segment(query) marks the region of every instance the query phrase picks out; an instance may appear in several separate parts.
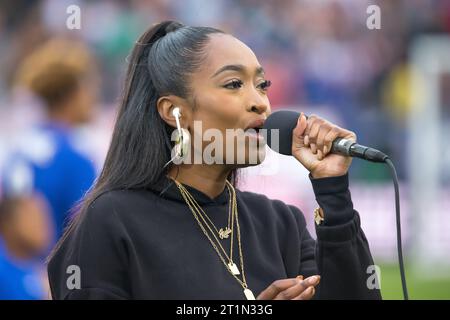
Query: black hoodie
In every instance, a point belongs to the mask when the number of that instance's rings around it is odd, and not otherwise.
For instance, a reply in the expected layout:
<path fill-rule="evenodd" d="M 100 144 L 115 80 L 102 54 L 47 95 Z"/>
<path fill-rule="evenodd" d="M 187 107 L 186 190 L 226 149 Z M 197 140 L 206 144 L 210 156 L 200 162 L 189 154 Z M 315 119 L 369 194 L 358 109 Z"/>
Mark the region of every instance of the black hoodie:
<path fill-rule="evenodd" d="M 52 299 L 245 299 L 242 287 L 227 269 L 198 224 L 175 184 L 166 177 L 163 182 L 150 189 L 122 190 L 110 191 L 99 196 L 90 206 L 81 224 L 66 240 L 49 263 L 48 268 Z M 368 268 L 373 262 L 366 237 L 360 227 L 360 217 L 353 207 L 348 186 L 348 175 L 339 177 L 311 179 L 316 199 L 325 214 L 325 221 L 316 227 L 317 240 L 313 239 L 307 230 L 304 215 L 297 207 L 269 199 L 264 195 L 236 190 L 244 269 L 248 286 L 256 296 L 275 280 L 320 274 L 321 280 L 314 299 L 381 299 L 380 290 L 368 288 Z M 214 200 L 190 186 L 185 186 L 217 227 L 227 226 L 229 194 L 226 187 Z M 234 238 L 233 259 L 240 270 L 238 241 Z M 221 240 L 225 251 L 229 252 L 230 238 Z M 79 276 L 79 289 L 74 276 Z M 160 196 L 162 189 L 167 190 Z"/>

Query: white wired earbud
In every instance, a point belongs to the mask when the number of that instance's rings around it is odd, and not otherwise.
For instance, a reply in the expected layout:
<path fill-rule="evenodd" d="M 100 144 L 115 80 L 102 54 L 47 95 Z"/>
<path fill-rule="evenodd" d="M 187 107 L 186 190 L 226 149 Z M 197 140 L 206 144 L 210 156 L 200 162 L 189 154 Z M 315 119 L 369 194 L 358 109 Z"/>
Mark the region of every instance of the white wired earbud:
<path fill-rule="evenodd" d="M 180 120 L 179 120 L 181 116 L 180 108 L 179 107 L 175 107 L 172 112 L 172 115 L 175 117 L 177 128 L 180 132 L 181 127 L 180 122 Z"/>
<path fill-rule="evenodd" d="M 175 107 L 172 112 L 172 115 L 177 118 L 180 117 L 181 113 L 180 114 L 180 109 L 179 107 Z"/>
<path fill-rule="evenodd" d="M 175 118 L 177 129 L 176 134 L 176 138 L 171 140 L 175 140 L 174 155 L 171 160 L 170 160 L 164 165 L 164 169 L 170 162 L 174 162 L 176 159 L 176 164 L 180 163 L 189 151 L 190 143 L 190 137 L 189 133 L 186 129 L 182 128 L 180 123 L 181 113 L 179 107 L 175 107 L 172 111 L 172 114 Z"/>

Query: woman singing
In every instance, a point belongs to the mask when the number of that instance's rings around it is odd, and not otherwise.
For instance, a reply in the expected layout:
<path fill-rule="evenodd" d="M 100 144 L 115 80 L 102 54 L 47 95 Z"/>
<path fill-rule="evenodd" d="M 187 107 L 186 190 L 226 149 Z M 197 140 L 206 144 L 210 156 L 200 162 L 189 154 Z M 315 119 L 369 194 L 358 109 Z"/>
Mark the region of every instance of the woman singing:
<path fill-rule="evenodd" d="M 267 93 L 270 83 L 252 50 L 236 38 L 217 29 L 206 27 L 189 27 L 176 22 L 166 21 L 152 27 L 139 38 L 131 54 L 124 91 L 110 146 L 102 172 L 49 259 L 48 269 L 52 298 L 57 299 L 300 299 L 381 299 L 379 289 L 368 289 L 366 270 L 373 262 L 365 235 L 360 227 L 359 215 L 353 208 L 348 185 L 348 171 L 352 158 L 329 153 L 332 141 L 338 137 L 356 140 L 355 134 L 317 117 L 300 117 L 293 133 L 292 154 L 310 173 L 310 179 L 319 207 L 316 211 L 316 241 L 307 232 L 304 215 L 298 208 L 253 192 L 245 192 L 235 189 L 237 168 L 262 163 L 265 147 L 258 130 L 271 111 Z M 199 138 L 198 123 L 203 133 L 213 129 L 223 135 L 223 158 L 211 163 L 202 157 L 210 147 L 206 141 L 188 143 Z M 230 138 L 225 132 L 231 129 L 243 133 L 244 143 L 234 143 L 243 136 L 235 135 Z M 225 151 L 231 144 L 235 152 L 231 159 Z M 251 157 L 256 151 L 258 161 L 252 162 Z M 220 147 L 214 154 L 216 160 L 221 153 Z M 194 162 L 195 156 L 204 161 Z M 190 162 L 186 160 L 186 155 L 192 156 Z"/>

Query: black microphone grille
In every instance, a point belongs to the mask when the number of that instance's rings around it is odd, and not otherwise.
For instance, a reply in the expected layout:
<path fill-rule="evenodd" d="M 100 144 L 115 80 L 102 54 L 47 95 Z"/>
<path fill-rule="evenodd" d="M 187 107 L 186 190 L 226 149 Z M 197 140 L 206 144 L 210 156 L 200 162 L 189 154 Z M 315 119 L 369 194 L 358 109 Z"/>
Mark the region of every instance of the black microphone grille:
<path fill-rule="evenodd" d="M 286 155 L 292 155 L 292 132 L 296 126 L 300 113 L 298 112 L 287 110 L 282 110 L 280 111 L 274 112 L 266 119 L 263 127 L 267 132 L 267 144 L 270 148 L 279 153 Z M 278 130 L 278 135 L 271 135 L 275 133 L 270 130 L 274 129 Z"/>

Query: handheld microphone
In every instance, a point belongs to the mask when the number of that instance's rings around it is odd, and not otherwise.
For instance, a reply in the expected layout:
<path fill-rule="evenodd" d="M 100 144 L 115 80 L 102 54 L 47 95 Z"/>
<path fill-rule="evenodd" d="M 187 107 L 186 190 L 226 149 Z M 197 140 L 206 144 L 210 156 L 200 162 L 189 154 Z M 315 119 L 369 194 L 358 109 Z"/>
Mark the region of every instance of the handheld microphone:
<path fill-rule="evenodd" d="M 404 299 L 408 301 L 408 293 L 404 268 L 401 232 L 400 205 L 399 185 L 397 175 L 394 164 L 390 158 L 379 150 L 361 145 L 349 140 L 341 138 L 336 138 L 332 144 L 331 153 L 341 154 L 347 156 L 356 157 L 374 162 L 384 162 L 389 168 L 394 182 L 395 198 L 396 223 L 397 235 L 397 245 L 400 275 Z M 297 124 L 300 113 L 292 111 L 285 110 L 272 113 L 266 120 L 263 127 L 267 134 L 267 144 L 276 152 L 286 155 L 292 155 L 292 133 Z M 277 129 L 279 134 L 275 136 L 272 141 L 272 129 Z"/>
<path fill-rule="evenodd" d="M 292 133 L 297 124 L 300 113 L 293 111 L 283 110 L 272 113 L 266 120 L 263 127 L 267 132 L 267 145 L 277 152 L 286 155 L 292 155 Z M 385 162 L 388 156 L 379 150 L 361 145 L 347 139 L 337 138 L 332 143 L 331 153 L 344 155 L 345 156 L 355 157 L 374 162 Z M 278 141 L 273 140 L 271 129 L 275 129 L 279 130 Z M 278 143 L 278 151 L 276 149 Z"/>

